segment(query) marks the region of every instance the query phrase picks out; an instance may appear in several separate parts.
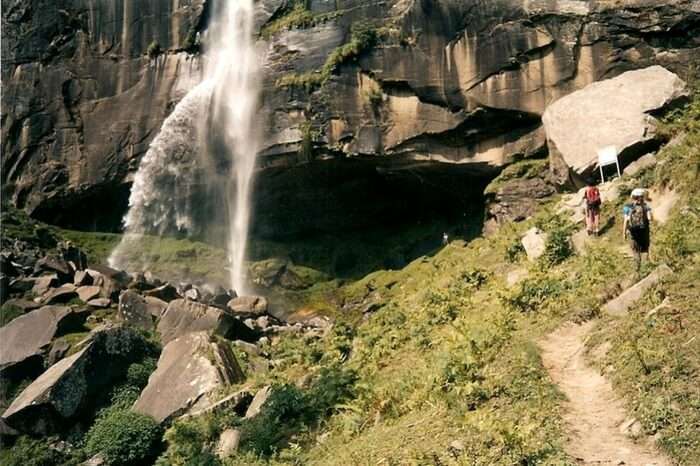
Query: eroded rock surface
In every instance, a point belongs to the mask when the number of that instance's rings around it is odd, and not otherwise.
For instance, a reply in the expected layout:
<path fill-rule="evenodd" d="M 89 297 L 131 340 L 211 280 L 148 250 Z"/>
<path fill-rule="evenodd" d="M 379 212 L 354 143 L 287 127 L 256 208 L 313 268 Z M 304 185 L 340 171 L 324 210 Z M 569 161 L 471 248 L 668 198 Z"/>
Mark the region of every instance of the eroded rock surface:
<path fill-rule="evenodd" d="M 184 414 L 190 410 L 195 411 L 205 409 L 214 403 L 213 394 L 217 390 L 243 380 L 244 376 L 229 345 L 211 338 L 207 332 L 191 332 L 171 341 L 165 346 L 161 354 L 156 370 L 151 376 L 148 384 L 133 407 L 135 411 L 151 416 L 160 422 Z"/>

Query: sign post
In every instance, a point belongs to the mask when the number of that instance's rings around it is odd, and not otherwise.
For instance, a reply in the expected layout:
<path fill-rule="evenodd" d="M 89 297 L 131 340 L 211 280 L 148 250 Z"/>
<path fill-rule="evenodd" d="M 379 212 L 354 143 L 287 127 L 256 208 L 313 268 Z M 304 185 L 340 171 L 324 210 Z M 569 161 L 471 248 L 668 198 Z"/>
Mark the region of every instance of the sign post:
<path fill-rule="evenodd" d="M 598 163 L 600 171 L 601 177 L 601 182 L 605 182 L 603 168 L 605 166 L 612 165 L 616 166 L 618 178 L 621 174 L 618 158 L 617 148 L 614 146 L 607 146 L 603 148 L 598 150 Z"/>

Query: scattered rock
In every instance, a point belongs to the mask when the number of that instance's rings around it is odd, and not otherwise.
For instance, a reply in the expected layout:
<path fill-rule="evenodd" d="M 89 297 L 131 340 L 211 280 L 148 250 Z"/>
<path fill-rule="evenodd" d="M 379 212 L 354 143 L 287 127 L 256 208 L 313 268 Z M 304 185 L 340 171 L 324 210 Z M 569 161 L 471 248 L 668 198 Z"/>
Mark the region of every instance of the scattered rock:
<path fill-rule="evenodd" d="M 87 303 L 89 301 L 96 298 L 100 295 L 102 289 L 97 286 L 80 286 L 76 291 L 79 297 L 82 301 Z"/>
<path fill-rule="evenodd" d="M 160 319 L 162 315 L 168 307 L 168 303 L 164 301 L 157 298 L 148 296 L 149 297 L 145 297 L 146 305 L 147 303 L 148 310 L 152 317 L 156 319 Z"/>
<path fill-rule="evenodd" d="M 680 195 L 676 192 L 672 190 L 652 190 L 648 193 L 652 200 L 649 203 L 653 214 L 654 222 L 663 225 L 668 221 L 672 210 L 680 198 Z"/>
<path fill-rule="evenodd" d="M 634 418 L 630 418 L 625 421 L 620 427 L 619 431 L 623 434 L 633 438 L 639 437 L 643 433 L 643 428 L 641 424 L 638 420 Z"/>
<path fill-rule="evenodd" d="M 147 297 L 153 297 L 169 303 L 170 302 L 180 298 L 176 288 L 170 284 L 166 284 L 159 287 L 144 292 L 143 295 Z"/>
<path fill-rule="evenodd" d="M 46 256 L 38 260 L 35 265 L 35 269 L 36 273 L 48 272 L 56 274 L 60 282 L 64 283 L 73 281 L 73 277 L 74 271 L 68 262 L 60 258 L 50 256 Z"/>
<path fill-rule="evenodd" d="M 53 339 L 63 334 L 80 329 L 87 318 L 88 313 L 83 311 L 75 311 L 69 307 L 53 306 L 45 306 L 16 318 L 0 329 L 0 371 L 4 371 L 13 366 L 24 363 L 33 358 L 40 358 Z"/>
<path fill-rule="evenodd" d="M 111 304 L 111 300 L 107 298 L 97 298 L 91 300 L 87 302 L 88 305 L 94 308 L 99 308 L 101 309 L 110 307 Z"/>
<path fill-rule="evenodd" d="M 203 409 L 191 411 L 183 417 L 195 417 L 203 414 L 224 412 L 225 411 L 233 412 L 240 417 L 244 416 L 245 413 L 253 398 L 253 396 L 248 389 L 244 389 L 227 396 L 213 404 Z"/>
<path fill-rule="evenodd" d="M 35 278 L 33 286 L 31 290 L 34 295 L 40 296 L 45 294 L 52 288 L 58 285 L 58 277 L 54 274 Z"/>
<path fill-rule="evenodd" d="M 556 101 L 547 108 L 542 118 L 546 131 L 552 167 L 559 183 L 571 183 L 580 187 L 597 166 L 597 152 L 604 147 L 614 146 L 620 155 L 622 165 L 630 162 L 648 151 L 649 145 L 656 142 L 655 125 L 656 121 L 649 113 L 665 108 L 687 94 L 686 84 L 675 74 L 659 66 L 652 66 L 644 69 L 626 72 L 614 78 L 593 83 Z"/>
<path fill-rule="evenodd" d="M 241 431 L 233 428 L 228 428 L 222 432 L 217 443 L 216 454 L 222 461 L 233 455 L 237 451 L 240 441 Z"/>
<path fill-rule="evenodd" d="M 65 284 L 60 287 L 49 291 L 42 299 L 43 304 L 51 305 L 58 304 L 64 304 L 79 297 L 78 293 L 76 291 L 75 285 L 71 284 Z"/>
<path fill-rule="evenodd" d="M 525 250 L 529 260 L 534 261 L 543 255 L 546 249 L 547 234 L 535 227 L 533 227 L 525 233 L 521 240 L 521 242 Z"/>
<path fill-rule="evenodd" d="M 266 298 L 258 296 L 241 296 L 232 299 L 228 302 L 227 307 L 233 314 L 242 318 L 255 318 L 266 314 L 268 309 L 268 303 Z"/>
<path fill-rule="evenodd" d="M 187 299 L 194 301 L 199 301 L 201 297 L 201 295 L 198 289 L 193 287 L 184 292 L 184 297 Z"/>
<path fill-rule="evenodd" d="M 265 386 L 259 390 L 254 397 L 244 416 L 246 419 L 250 419 L 256 417 L 260 412 L 263 406 L 270 396 L 272 392 L 271 386 Z"/>
<path fill-rule="evenodd" d="M 164 348 L 159 359 L 156 370 L 151 376 L 148 384 L 135 404 L 132 410 L 151 416 L 159 422 L 169 420 L 191 411 L 202 410 L 214 404 L 213 395 L 215 391 L 232 384 L 243 380 L 244 376 L 229 345 L 223 342 L 211 341 L 207 332 L 192 332 L 170 341 Z"/>
<path fill-rule="evenodd" d="M 80 466 L 102 466 L 107 464 L 106 461 L 102 455 L 98 454 L 80 464 Z"/>
<path fill-rule="evenodd" d="M 93 283 L 93 277 L 87 272 L 83 270 L 80 270 L 75 273 L 73 283 L 78 287 L 92 285 Z"/>
<path fill-rule="evenodd" d="M 210 331 L 226 338 L 233 339 L 237 338 L 250 341 L 255 339 L 255 333 L 249 329 L 241 322 L 222 310 L 202 304 L 182 299 L 179 299 L 171 302 L 158 323 L 157 330 L 161 337 L 162 344 L 164 344 L 189 332 L 200 331 Z"/>
<path fill-rule="evenodd" d="M 141 357 L 144 350 L 144 340 L 131 330 L 117 327 L 99 331 L 92 334 L 89 342 L 82 350 L 52 366 L 31 384 L 15 399 L 2 416 L 11 427 L 24 433 L 42 435 L 64 432 L 73 419 L 82 414 L 89 408 L 94 399 L 123 375 L 129 365 Z"/>
<path fill-rule="evenodd" d="M 651 274 L 626 290 L 616 298 L 610 301 L 603 306 L 602 310 L 608 314 L 615 316 L 622 316 L 643 296 L 646 291 L 666 276 L 673 272 L 667 265 L 663 264 L 655 269 Z"/>
<path fill-rule="evenodd" d="M 647 168 L 655 166 L 657 162 L 656 157 L 654 153 L 650 153 L 643 156 L 631 163 L 626 167 L 624 169 L 624 175 L 629 176 L 634 176 L 638 173 Z"/>
<path fill-rule="evenodd" d="M 122 292 L 119 298 L 119 304 L 116 317 L 118 321 L 125 323 L 127 325 L 140 328 L 149 331 L 153 330 L 155 326 L 154 319 L 146 299 L 134 291 L 128 290 Z"/>

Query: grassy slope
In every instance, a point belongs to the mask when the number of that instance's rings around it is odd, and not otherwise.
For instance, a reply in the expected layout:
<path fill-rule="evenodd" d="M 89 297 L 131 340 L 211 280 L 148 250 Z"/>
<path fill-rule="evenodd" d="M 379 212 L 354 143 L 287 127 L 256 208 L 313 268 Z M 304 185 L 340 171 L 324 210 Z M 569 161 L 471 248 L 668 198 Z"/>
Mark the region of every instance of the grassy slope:
<path fill-rule="evenodd" d="M 274 464 L 360 465 L 367 464 L 467 464 L 490 465 L 533 464 L 574 464 L 562 450 L 561 398 L 543 370 L 535 341 L 562 322 L 599 316 L 599 307 L 633 278 L 632 261 L 621 253 L 620 202 L 604 207 L 604 216 L 614 217 L 613 227 L 590 247 L 586 256 L 573 256 L 555 242 L 549 245 L 549 259 L 530 264 L 514 247 L 523 231 L 535 224 L 554 235 L 571 230 L 569 224 L 552 213 L 552 206 L 544 207 L 532 220 L 502 229 L 492 238 L 453 242 L 431 257 L 421 257 L 399 271 L 378 271 L 354 283 L 310 293 L 309 299 L 330 308 L 374 299 L 383 307 L 366 317 L 347 310 L 327 338 L 289 336 L 268 348 L 276 370 L 252 374 L 249 383 L 256 386 L 271 382 L 294 383 L 327 367 L 341 367 L 356 374 L 357 379 L 349 382 L 354 399 L 336 405 L 328 417 L 297 426 L 272 456 L 258 458 L 254 452 L 242 452 L 225 463 L 229 465 Z M 684 142 L 659 154 L 658 168 L 642 172 L 626 187 L 670 185 L 683 195 L 675 214 L 665 226 L 654 230 L 655 260 L 668 262 L 677 273 L 653 290 L 625 319 L 602 318 L 591 347 L 605 344 L 610 348 L 602 363 L 647 433 L 658 435 L 661 446 L 684 465 L 700 463 L 700 392 L 699 340 L 700 320 L 697 310 L 700 263 L 700 201 L 698 175 L 700 136 L 698 99 L 693 107 L 668 127 L 669 132 L 687 131 Z M 186 436 L 170 434 L 169 464 L 189 464 L 182 452 L 207 450 L 223 428 L 239 421 L 215 417 L 188 427 Z M 508 272 L 516 269 L 527 269 L 527 279 L 510 289 L 505 283 Z M 647 312 L 665 297 L 672 305 L 647 317 Z M 256 359 L 237 352 L 248 368 Z M 205 464 L 217 464 L 210 456 Z"/>

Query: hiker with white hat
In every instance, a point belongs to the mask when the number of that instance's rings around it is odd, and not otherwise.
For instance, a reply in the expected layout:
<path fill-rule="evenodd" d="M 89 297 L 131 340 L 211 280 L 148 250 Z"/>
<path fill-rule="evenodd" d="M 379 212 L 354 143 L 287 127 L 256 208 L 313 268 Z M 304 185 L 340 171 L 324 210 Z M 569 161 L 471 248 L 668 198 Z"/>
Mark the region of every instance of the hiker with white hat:
<path fill-rule="evenodd" d="M 638 273 L 641 266 L 642 254 L 649 254 L 650 240 L 650 226 L 653 219 L 651 209 L 646 202 L 646 190 L 641 188 L 635 188 L 631 194 L 632 202 L 624 206 L 623 211 L 624 216 L 623 235 L 623 239 L 627 238 L 628 232 L 631 239 L 632 246 Z"/>

